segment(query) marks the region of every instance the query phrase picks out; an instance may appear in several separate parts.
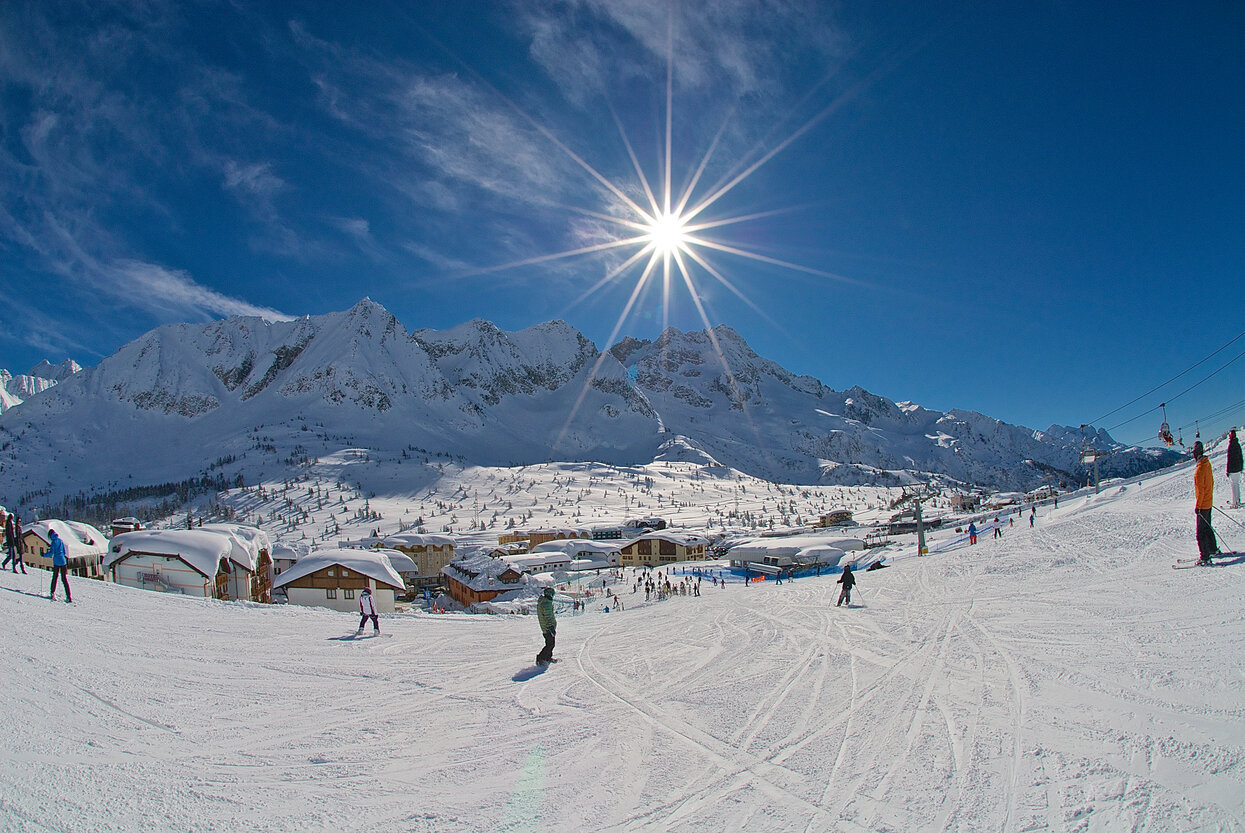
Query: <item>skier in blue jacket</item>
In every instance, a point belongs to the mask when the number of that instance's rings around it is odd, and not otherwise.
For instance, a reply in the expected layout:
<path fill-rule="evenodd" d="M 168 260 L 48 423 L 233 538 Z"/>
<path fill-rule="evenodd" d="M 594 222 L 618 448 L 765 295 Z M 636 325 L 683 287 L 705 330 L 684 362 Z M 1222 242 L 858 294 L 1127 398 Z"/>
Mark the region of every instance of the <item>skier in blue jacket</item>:
<path fill-rule="evenodd" d="M 64 588 L 67 602 L 72 602 L 70 589 L 67 579 L 67 569 L 68 559 L 65 544 L 54 530 L 49 530 L 49 546 L 48 555 L 52 558 L 53 567 L 51 583 L 49 594 L 50 599 L 55 600 L 55 593 L 57 578 L 59 577 Z"/>

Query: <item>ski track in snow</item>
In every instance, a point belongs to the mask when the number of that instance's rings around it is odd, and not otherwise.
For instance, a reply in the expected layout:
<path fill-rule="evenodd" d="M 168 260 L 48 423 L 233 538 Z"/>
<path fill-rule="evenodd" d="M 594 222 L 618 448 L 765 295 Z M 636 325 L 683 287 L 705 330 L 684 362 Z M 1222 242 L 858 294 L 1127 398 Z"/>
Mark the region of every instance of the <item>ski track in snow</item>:
<path fill-rule="evenodd" d="M 620 586 L 625 611 L 559 615 L 558 665 L 516 682 L 541 643 L 533 618 L 402 614 L 382 618 L 388 639 L 341 640 L 353 617 L 326 611 L 169 597 L 75 579 L 73 606 L 40 598 L 47 574 L 0 574 L 0 673 L 7 682 L 0 722 L 0 829 L 18 831 L 247 830 L 562 831 L 1245 831 L 1245 635 L 1239 625 L 1245 566 L 1174 572 L 1169 563 L 1193 552 L 1190 475 L 1180 470 L 1110 494 L 1074 500 L 995 539 L 860 574 L 852 608 L 836 608 L 836 576 L 732 587 L 646 604 Z M 1226 545 L 1245 538 L 1226 518 L 1218 526 Z"/>

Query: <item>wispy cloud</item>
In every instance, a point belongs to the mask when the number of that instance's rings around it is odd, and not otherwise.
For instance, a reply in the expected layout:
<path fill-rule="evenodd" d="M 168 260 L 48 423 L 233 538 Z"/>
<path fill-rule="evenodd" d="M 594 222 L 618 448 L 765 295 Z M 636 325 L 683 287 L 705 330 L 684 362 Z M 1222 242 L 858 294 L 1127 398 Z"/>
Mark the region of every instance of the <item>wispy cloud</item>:
<path fill-rule="evenodd" d="M 650 0 L 552 0 L 542 3 L 514 2 L 516 18 L 530 36 L 532 57 L 573 101 L 591 99 L 619 85 L 619 80 L 644 79 L 650 83 L 665 81 L 667 55 L 673 54 L 675 85 L 685 91 L 709 89 L 724 100 L 752 96 L 760 105 L 765 97 L 782 94 L 782 69 L 791 65 L 791 55 L 811 56 L 822 62 L 844 52 L 847 40 L 833 18 L 833 6 L 818 0 L 777 0 L 760 4 L 752 0 L 716 0 L 704 3 L 655 3 Z"/>
<path fill-rule="evenodd" d="M 269 308 L 257 306 L 241 300 L 229 297 L 200 285 L 186 272 L 139 261 L 123 260 L 104 267 L 114 280 L 120 292 L 131 292 L 145 297 L 144 305 L 149 308 L 162 309 L 172 314 L 183 315 L 193 312 L 201 316 L 213 317 L 239 315 L 258 316 L 268 320 L 289 320 L 291 316 Z"/>

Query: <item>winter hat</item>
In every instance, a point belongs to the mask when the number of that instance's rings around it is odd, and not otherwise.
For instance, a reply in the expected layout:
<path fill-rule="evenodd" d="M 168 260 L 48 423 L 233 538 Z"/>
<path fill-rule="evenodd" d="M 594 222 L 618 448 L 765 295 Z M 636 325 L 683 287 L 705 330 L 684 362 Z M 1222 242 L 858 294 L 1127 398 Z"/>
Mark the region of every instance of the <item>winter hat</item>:
<path fill-rule="evenodd" d="M 364 588 L 362 592 L 364 594 L 369 594 L 371 593 L 370 588 Z"/>
<path fill-rule="evenodd" d="M 1200 440 L 1195 442 L 1192 448 L 1192 454 L 1195 459 L 1202 457 L 1204 452 L 1203 444 Z"/>
<path fill-rule="evenodd" d="M 545 587 L 544 590 L 544 596 L 551 598 L 554 596 L 554 589 L 551 587 Z"/>

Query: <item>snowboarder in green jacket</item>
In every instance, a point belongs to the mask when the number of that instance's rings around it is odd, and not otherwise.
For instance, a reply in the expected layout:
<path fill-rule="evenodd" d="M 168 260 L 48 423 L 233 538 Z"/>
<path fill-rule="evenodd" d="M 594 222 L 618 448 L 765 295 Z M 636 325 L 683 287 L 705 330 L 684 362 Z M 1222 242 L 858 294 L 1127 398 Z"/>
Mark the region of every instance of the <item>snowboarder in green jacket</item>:
<path fill-rule="evenodd" d="M 537 665 L 544 666 L 554 661 L 553 656 L 556 634 L 556 617 L 553 603 L 554 591 L 553 587 L 546 587 L 537 603 L 537 618 L 545 643 L 543 648 L 536 658 Z"/>

